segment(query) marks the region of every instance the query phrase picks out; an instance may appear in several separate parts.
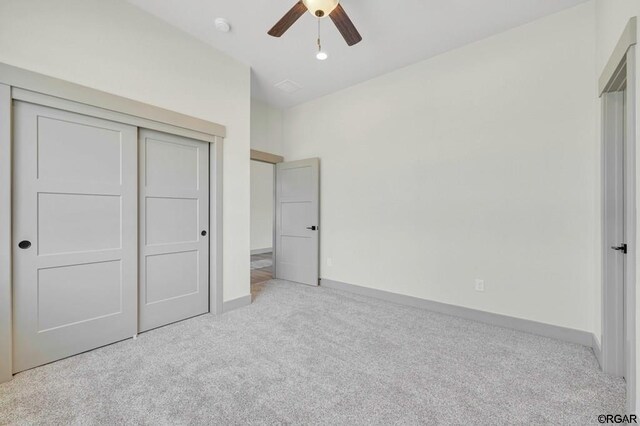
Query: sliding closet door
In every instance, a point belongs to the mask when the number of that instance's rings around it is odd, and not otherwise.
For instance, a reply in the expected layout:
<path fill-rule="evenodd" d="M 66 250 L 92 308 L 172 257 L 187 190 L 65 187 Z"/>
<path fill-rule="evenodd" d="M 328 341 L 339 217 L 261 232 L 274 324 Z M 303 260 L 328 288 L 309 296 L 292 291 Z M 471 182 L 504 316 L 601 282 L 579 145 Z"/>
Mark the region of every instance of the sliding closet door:
<path fill-rule="evenodd" d="M 137 135 L 135 127 L 21 102 L 16 102 L 14 128 L 14 226 L 13 231 L 14 253 L 14 373 L 133 336 L 136 332 L 137 277 Z"/>
<path fill-rule="evenodd" d="M 209 288 L 209 241 L 208 232 L 209 210 L 209 144 L 189 139 L 147 130 L 140 130 L 140 258 L 139 329 L 143 331 L 208 312 Z"/>

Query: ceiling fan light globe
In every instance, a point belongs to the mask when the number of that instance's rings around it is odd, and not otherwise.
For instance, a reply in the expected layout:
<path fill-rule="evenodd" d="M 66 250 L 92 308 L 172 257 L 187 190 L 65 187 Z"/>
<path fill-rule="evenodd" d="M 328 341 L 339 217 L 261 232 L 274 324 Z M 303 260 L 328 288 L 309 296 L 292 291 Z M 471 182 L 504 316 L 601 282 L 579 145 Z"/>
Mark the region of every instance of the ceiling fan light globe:
<path fill-rule="evenodd" d="M 311 14 L 319 18 L 327 17 L 339 4 L 339 0 L 303 0 L 304 5 L 305 5 Z"/>

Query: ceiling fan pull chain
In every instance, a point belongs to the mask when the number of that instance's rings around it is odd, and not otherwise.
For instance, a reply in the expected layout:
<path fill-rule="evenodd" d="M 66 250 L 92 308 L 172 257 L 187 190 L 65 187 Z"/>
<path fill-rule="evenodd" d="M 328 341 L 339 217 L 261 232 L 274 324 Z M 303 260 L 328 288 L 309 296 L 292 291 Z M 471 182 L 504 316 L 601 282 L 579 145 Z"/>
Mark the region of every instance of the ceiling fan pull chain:
<path fill-rule="evenodd" d="M 327 53 L 322 50 L 321 39 L 321 23 L 319 17 L 318 20 L 318 40 L 317 38 L 318 51 L 315 57 L 319 60 L 326 60 L 328 56 Z"/>

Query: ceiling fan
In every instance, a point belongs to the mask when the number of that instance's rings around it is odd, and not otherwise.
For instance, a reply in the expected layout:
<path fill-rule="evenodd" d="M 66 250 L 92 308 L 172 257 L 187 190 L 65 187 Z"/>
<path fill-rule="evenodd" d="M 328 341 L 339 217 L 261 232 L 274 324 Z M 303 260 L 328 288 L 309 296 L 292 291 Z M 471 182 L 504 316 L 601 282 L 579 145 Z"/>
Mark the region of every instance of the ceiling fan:
<path fill-rule="evenodd" d="M 353 46 L 362 40 L 362 38 L 343 8 L 340 4 L 340 0 L 299 0 L 268 32 L 268 34 L 274 37 L 280 37 L 307 11 L 319 18 L 323 18 L 329 16 L 349 46 Z"/>

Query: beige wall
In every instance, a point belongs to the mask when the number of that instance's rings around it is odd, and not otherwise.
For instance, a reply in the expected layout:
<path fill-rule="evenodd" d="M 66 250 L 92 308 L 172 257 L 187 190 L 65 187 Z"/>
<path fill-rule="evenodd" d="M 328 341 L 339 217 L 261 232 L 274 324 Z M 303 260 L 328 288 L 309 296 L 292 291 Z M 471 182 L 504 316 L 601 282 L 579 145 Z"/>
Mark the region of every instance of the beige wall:
<path fill-rule="evenodd" d="M 121 0 L 1 0 L 0 5 L 0 61 L 179 112 L 226 125 L 229 134 L 224 144 L 224 300 L 230 300 L 249 294 L 249 156 L 250 134 L 250 72 L 249 68 Z"/>
<path fill-rule="evenodd" d="M 257 150 L 277 155 L 282 155 L 283 150 L 282 145 L 282 119 L 283 121 L 282 111 L 256 99 L 251 99 L 251 148 Z"/>
<path fill-rule="evenodd" d="M 640 2 L 637 0 L 595 0 L 597 21 L 596 20 L 597 29 L 597 70 L 599 76 L 622 33 L 629 19 L 632 17 L 640 15 Z"/>
<path fill-rule="evenodd" d="M 594 92 L 595 67 L 595 5 L 590 2 L 285 111 L 284 118 L 284 153 L 288 160 L 321 157 L 321 277 L 329 279 L 592 332 L 595 294 L 599 289 L 600 237 L 599 173 L 600 151 L 595 124 L 599 113 Z M 475 292 L 474 279 L 485 279 L 486 292 Z"/>

